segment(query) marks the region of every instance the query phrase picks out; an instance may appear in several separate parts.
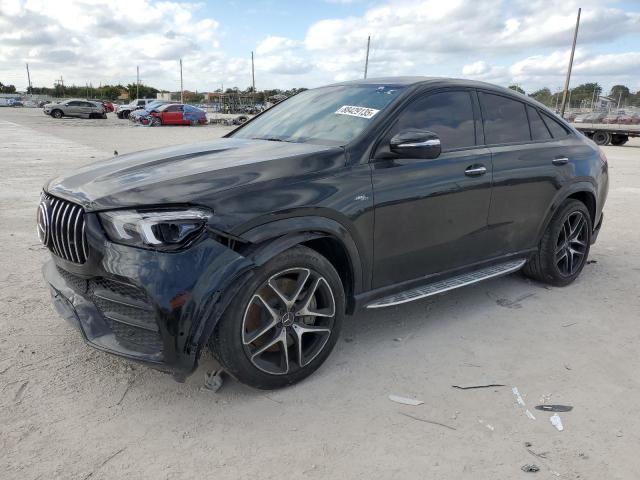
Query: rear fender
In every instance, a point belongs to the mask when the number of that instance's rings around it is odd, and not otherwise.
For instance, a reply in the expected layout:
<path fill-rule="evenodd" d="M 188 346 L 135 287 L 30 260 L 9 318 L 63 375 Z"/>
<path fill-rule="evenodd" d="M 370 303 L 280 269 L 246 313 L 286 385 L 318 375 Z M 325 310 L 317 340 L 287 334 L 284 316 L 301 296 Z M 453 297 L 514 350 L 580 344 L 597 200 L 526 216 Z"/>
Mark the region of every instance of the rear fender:
<path fill-rule="evenodd" d="M 560 206 L 567 198 L 576 193 L 583 192 L 590 193 L 597 201 L 597 196 L 595 186 L 590 182 L 584 181 L 580 181 L 567 185 L 567 187 L 560 190 L 558 192 L 551 203 L 545 216 L 538 228 L 538 233 L 536 245 L 539 245 L 545 232 L 555 213 Z"/>

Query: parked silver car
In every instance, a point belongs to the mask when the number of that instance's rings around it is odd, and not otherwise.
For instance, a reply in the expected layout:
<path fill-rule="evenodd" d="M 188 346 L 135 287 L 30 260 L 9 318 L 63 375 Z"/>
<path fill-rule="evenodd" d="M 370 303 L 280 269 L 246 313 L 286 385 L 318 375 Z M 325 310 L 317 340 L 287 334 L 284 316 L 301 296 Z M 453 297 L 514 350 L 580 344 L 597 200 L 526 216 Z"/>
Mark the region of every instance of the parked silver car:
<path fill-rule="evenodd" d="M 70 99 L 58 103 L 48 104 L 43 107 L 43 112 L 55 118 L 61 118 L 65 116 L 87 118 L 106 118 L 106 114 L 104 106 L 90 101 L 78 99 Z"/>

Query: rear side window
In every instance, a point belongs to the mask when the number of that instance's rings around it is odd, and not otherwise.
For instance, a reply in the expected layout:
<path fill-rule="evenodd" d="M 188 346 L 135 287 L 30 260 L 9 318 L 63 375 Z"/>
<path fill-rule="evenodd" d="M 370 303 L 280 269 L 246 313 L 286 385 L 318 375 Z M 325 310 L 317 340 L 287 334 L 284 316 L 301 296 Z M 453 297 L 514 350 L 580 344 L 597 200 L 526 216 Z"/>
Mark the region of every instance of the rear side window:
<path fill-rule="evenodd" d="M 469 92 L 465 91 L 454 91 L 431 94 L 415 101 L 400 114 L 393 133 L 396 133 L 401 130 L 413 128 L 432 131 L 437 134 L 440 138 L 443 151 L 474 146 L 476 142 L 473 109 Z"/>
<path fill-rule="evenodd" d="M 542 113 L 543 118 L 553 137 L 556 138 L 561 138 L 567 136 L 570 132 L 556 120 L 550 117 L 549 115 Z"/>
<path fill-rule="evenodd" d="M 481 92 L 479 95 L 482 108 L 484 129 L 486 142 L 488 144 L 519 143 L 531 141 L 528 122 L 525 109 L 525 104 L 521 102 L 497 95 Z"/>
<path fill-rule="evenodd" d="M 529 106 L 526 107 L 530 125 L 532 138 L 534 140 L 547 140 L 552 138 L 550 133 L 540 115 L 537 110 Z"/>

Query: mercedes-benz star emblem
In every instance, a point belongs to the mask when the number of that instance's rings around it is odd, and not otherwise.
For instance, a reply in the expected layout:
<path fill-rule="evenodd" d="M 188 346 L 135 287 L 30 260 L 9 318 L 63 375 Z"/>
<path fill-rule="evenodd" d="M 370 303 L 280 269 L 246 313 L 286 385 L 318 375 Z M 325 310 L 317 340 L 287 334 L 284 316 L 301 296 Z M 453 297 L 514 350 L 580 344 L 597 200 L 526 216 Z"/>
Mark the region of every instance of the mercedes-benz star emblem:
<path fill-rule="evenodd" d="M 37 214 L 37 232 L 39 240 L 47 247 L 49 243 L 50 234 L 49 224 L 49 205 L 46 199 L 43 199 L 40 203 L 38 207 Z"/>

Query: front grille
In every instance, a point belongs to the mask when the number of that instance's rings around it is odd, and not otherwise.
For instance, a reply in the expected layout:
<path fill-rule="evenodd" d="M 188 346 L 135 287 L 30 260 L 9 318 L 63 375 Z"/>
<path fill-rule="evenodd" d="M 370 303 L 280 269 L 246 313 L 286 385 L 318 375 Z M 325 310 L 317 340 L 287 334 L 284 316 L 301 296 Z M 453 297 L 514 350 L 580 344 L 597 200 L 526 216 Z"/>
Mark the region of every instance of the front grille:
<path fill-rule="evenodd" d="M 38 210 L 37 218 L 38 224 L 38 233 L 43 244 L 56 255 L 68 261 L 78 264 L 82 264 L 86 262 L 88 255 L 88 245 L 85 233 L 85 214 L 83 208 L 76 204 L 47 194 L 43 194 Z"/>
<path fill-rule="evenodd" d="M 163 352 L 163 342 L 159 330 L 156 318 L 156 314 L 145 292 L 136 286 L 126 283 L 101 277 L 95 277 L 87 280 L 58 267 L 58 271 L 72 289 L 89 299 L 96 307 L 103 317 L 120 344 L 134 351 L 147 354 L 158 354 Z"/>

